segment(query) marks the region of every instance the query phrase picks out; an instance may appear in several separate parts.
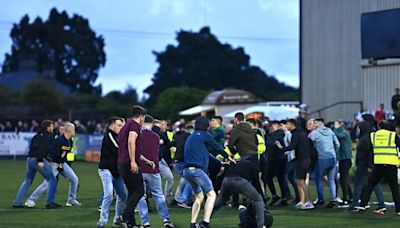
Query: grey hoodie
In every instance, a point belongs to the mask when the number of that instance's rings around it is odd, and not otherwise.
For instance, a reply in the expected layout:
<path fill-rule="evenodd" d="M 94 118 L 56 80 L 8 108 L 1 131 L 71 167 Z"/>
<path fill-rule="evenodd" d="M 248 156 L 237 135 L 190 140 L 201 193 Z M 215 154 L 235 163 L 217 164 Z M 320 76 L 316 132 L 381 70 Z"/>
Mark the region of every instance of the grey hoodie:
<path fill-rule="evenodd" d="M 337 138 L 331 129 L 328 128 L 323 125 L 322 125 L 310 133 L 309 138 L 312 140 L 315 147 L 318 152 L 318 159 L 328 159 L 335 158 L 336 160 L 336 151 L 340 148 L 340 144 Z"/>

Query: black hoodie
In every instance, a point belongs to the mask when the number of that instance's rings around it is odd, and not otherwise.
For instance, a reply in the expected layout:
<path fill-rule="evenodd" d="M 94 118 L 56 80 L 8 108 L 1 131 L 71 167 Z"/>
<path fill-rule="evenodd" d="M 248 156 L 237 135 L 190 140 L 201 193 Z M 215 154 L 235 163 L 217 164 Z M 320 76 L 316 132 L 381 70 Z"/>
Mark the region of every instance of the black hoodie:
<path fill-rule="evenodd" d="M 283 130 L 277 130 L 271 133 L 270 134 L 267 143 L 268 161 L 281 160 L 285 160 L 287 159 L 285 154 L 283 153 L 285 152 L 283 148 L 281 149 L 280 149 L 275 145 L 275 141 L 279 141 L 281 145 L 284 145 L 284 138 L 285 134 Z"/>
<path fill-rule="evenodd" d="M 360 132 L 360 138 L 359 142 L 357 146 L 356 161 L 356 166 L 360 167 L 360 166 L 364 167 L 373 168 L 374 164 L 373 161 L 373 153 L 371 150 L 371 144 L 370 133 L 372 132 L 373 128 L 372 123 L 368 121 L 364 121 L 359 124 Z"/>
<path fill-rule="evenodd" d="M 44 158 L 46 158 L 49 152 L 51 146 L 54 141 L 54 135 L 46 131 L 40 131 L 33 137 L 31 142 L 30 149 L 28 155 L 28 157 L 36 157 L 38 162 L 42 162 Z"/>

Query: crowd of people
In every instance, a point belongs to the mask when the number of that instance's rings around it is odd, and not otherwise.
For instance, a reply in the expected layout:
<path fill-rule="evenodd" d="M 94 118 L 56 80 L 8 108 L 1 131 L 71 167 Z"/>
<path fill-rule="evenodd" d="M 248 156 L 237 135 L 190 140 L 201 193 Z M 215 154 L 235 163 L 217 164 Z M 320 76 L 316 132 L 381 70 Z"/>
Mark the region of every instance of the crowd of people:
<path fill-rule="evenodd" d="M 273 219 L 267 209 L 276 206 L 286 207 L 291 205 L 300 210 L 308 210 L 324 206 L 328 208 L 345 208 L 353 213 L 368 210 L 371 192 L 375 191 L 379 204 L 374 211 L 381 214 L 387 211 L 379 181 L 382 177 L 386 178 L 391 188 L 396 212 L 400 216 L 400 197 L 397 182 L 397 166 L 399 162 L 398 148 L 400 148 L 399 127 L 384 119 L 377 122 L 372 115 L 364 115 L 362 120 L 357 124 L 356 137 L 358 141 L 355 161 L 356 169 L 353 186 L 348 173 L 353 165 L 352 138 L 344 120 L 326 123 L 323 119 L 307 119 L 303 112 L 297 119 L 270 121 L 251 118 L 246 119 L 244 114 L 240 112 L 236 113 L 232 125 L 225 129 L 222 117 L 216 116 L 209 118 L 202 116 L 188 122 L 182 120 L 171 129 L 167 121 L 155 119 L 139 106 L 133 106 L 131 118 L 113 117 L 109 119 L 104 135 L 98 172 L 103 188 L 99 219 L 97 223 L 98 228 L 105 227 L 108 221 L 110 205 L 116 197 L 116 208 L 113 223 L 125 227 L 139 227 L 134 211 L 138 211 L 141 227 L 150 227 L 149 208 L 149 198 L 153 199 L 158 213 L 165 227 L 175 227 L 167 207 L 177 205 L 184 208 L 191 208 L 190 227 L 209 227 L 213 212 L 224 206 L 237 207 L 240 211 L 241 227 L 270 227 Z M 75 134 L 76 124 L 68 122 L 59 123 L 59 134 L 55 139 L 53 135 L 54 122 L 46 120 L 41 123 L 39 132 L 32 140 L 27 160 L 27 172 L 13 205 L 16 208 L 36 206 L 35 201 L 47 190 L 46 208 L 58 208 L 62 206 L 54 202 L 57 179 L 61 173 L 70 183 L 66 206 L 80 206 L 77 196 L 78 179 L 67 159 L 73 145 L 71 138 Z M 46 179 L 23 204 L 23 200 L 37 171 Z M 310 193 L 310 183 L 314 179 L 318 198 L 312 199 Z M 181 177 L 173 194 L 174 172 Z M 329 201 L 324 198 L 324 181 L 329 187 Z M 198 215 L 204 202 L 203 218 L 199 221 Z M 276 176 L 279 187 L 279 194 L 276 189 L 274 180 Z M 339 185 L 343 196 L 339 198 Z M 163 177 L 166 183 L 162 187 Z"/>
<path fill-rule="evenodd" d="M 13 132 L 17 133 L 22 132 L 37 132 L 40 128 L 39 124 L 37 120 L 25 121 L 20 120 L 15 122 L 8 120 L 4 122 L 0 122 L 0 132 Z M 74 120 L 72 123 L 74 124 L 76 129 L 76 133 L 83 134 L 104 134 L 108 124 L 102 122 L 98 122 L 94 120 L 88 120 L 85 125 L 79 120 Z M 54 130 L 58 130 L 59 126 L 63 126 L 64 120 L 60 118 L 54 122 Z"/>

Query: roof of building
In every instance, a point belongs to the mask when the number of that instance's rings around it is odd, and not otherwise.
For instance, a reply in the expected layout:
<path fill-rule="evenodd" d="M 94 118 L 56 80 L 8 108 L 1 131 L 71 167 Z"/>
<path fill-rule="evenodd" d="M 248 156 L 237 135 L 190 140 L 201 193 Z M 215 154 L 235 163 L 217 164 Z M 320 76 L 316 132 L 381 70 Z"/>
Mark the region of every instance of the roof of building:
<path fill-rule="evenodd" d="M 235 89 L 226 89 L 217 91 L 211 93 L 205 97 L 202 103 L 202 105 L 220 105 L 239 104 L 251 104 L 256 103 L 258 102 L 258 98 L 254 95 L 251 93 L 247 91 Z"/>

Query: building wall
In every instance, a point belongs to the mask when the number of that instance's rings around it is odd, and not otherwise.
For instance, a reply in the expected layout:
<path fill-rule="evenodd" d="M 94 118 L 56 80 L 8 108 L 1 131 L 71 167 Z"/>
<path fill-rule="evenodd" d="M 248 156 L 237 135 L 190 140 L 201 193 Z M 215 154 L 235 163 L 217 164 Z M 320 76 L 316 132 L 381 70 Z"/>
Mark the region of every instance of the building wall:
<path fill-rule="evenodd" d="M 399 79 L 400 65 L 371 67 L 363 68 L 361 64 L 361 13 L 382 10 L 400 7 L 400 0 L 301 0 L 301 17 L 300 21 L 301 41 L 301 72 L 302 102 L 308 104 L 311 112 L 337 102 L 348 101 L 364 101 L 364 109 L 374 109 L 379 103 L 383 102 L 390 108 L 390 99 L 395 87 L 399 86 Z M 350 105 L 340 105 L 322 112 L 320 117 L 331 120 L 340 118 L 351 119 L 354 113 L 359 112 L 359 105 L 354 104 Z"/>

